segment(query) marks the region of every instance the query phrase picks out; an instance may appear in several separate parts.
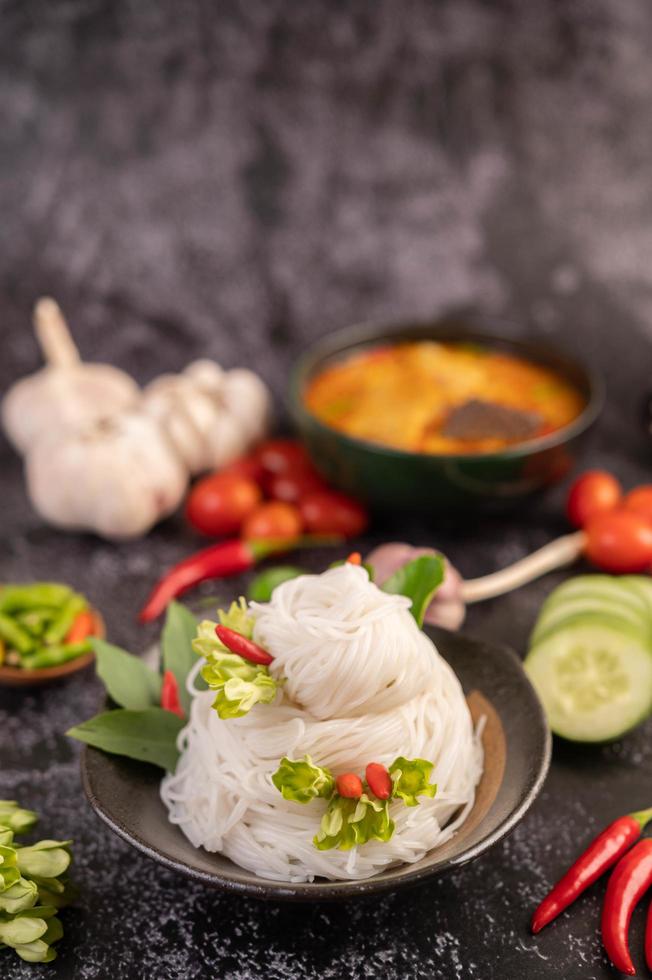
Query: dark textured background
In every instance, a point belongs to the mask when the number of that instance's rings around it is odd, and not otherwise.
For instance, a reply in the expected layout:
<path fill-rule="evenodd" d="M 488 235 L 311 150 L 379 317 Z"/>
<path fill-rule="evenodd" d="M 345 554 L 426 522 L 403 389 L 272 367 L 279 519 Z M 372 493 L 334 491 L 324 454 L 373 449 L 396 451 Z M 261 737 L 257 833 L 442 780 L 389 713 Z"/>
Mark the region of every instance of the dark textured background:
<path fill-rule="evenodd" d="M 28 319 L 35 296 L 51 291 L 65 307 L 85 355 L 129 367 L 142 382 L 199 354 L 256 367 L 282 397 L 289 365 L 304 342 L 356 319 L 425 315 L 468 304 L 512 317 L 516 333 L 545 333 L 595 357 L 607 376 L 609 400 L 591 459 L 613 467 L 627 482 L 651 478 L 650 452 L 637 423 L 640 398 L 651 382 L 652 219 L 652 7 L 644 0 L 553 2 L 308 2 L 151 0 L 0 1 L 0 387 L 38 364 Z M 66 935 L 52 967 L 21 966 L 0 951 L 1 977 L 150 980 L 423 977 L 445 980 L 588 980 L 613 976 L 600 950 L 597 929 L 601 886 L 535 942 L 526 929 L 529 911 L 587 836 L 615 815 L 651 803 L 652 725 L 609 747 L 591 750 L 558 746 L 544 794 L 511 838 L 482 860 L 446 879 L 372 903 L 337 907 L 265 906 L 212 893 L 150 863 L 108 833 L 82 800 L 76 749 L 61 732 L 96 709 L 101 691 L 90 675 L 39 694 L 0 694 L 0 791 L 40 810 L 45 836 L 74 836 L 79 907 L 65 914 Z M 117 546 L 44 528 L 31 512 L 22 493 L 19 462 L 2 443 L 2 578 L 60 577 L 85 590 L 105 612 L 112 639 L 139 650 L 154 636 L 134 626 L 134 614 L 156 574 L 196 543 L 176 518 L 139 544 Z M 431 525 L 376 526 L 375 539 L 398 534 L 444 547 L 467 575 L 504 565 L 563 529 L 558 492 L 510 519 L 472 522 L 455 534 L 433 515 Z M 468 629 L 523 649 L 538 605 L 556 579 L 470 611 Z M 633 949 L 641 962 L 643 909 L 635 917 Z"/>

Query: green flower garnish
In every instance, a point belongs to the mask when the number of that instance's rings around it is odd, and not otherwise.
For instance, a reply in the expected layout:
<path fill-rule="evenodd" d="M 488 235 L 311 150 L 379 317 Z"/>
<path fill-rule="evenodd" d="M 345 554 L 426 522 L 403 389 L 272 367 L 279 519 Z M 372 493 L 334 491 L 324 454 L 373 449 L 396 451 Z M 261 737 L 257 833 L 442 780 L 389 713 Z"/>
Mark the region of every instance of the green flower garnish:
<path fill-rule="evenodd" d="M 21 877 L 16 883 L 0 893 L 0 913 L 7 913 L 14 914 L 29 908 L 35 905 L 38 897 L 38 887 L 36 883 Z"/>
<path fill-rule="evenodd" d="M 319 832 L 313 840 L 314 846 L 321 851 L 336 848 L 347 850 L 372 840 L 388 841 L 394 833 L 395 826 L 389 815 L 388 802 L 370 798 L 366 793 L 358 799 L 350 799 L 334 795 L 321 821 Z"/>
<path fill-rule="evenodd" d="M 389 772 L 393 783 L 393 797 L 400 797 L 407 806 L 418 806 L 418 796 L 434 797 L 438 786 L 429 783 L 429 778 L 433 768 L 433 763 L 423 759 L 414 759 L 410 760 L 399 756 L 389 768 Z"/>
<path fill-rule="evenodd" d="M 305 804 L 317 797 L 329 798 L 332 794 L 334 789 L 334 780 L 332 774 L 328 770 L 314 764 L 308 754 L 301 760 L 292 760 L 286 757 L 281 760 L 279 767 L 272 777 L 273 784 L 281 793 L 285 799 Z"/>
<path fill-rule="evenodd" d="M 19 848 L 16 853 L 18 867 L 21 873 L 36 879 L 55 879 L 66 872 L 71 862 L 71 856 L 68 848 L 72 841 L 65 841 L 43 840 L 32 846 Z"/>
<path fill-rule="evenodd" d="M 13 841 L 14 833 L 20 833 L 34 825 L 38 816 L 31 811 L 23 810 L 13 801 L 0 801 L 0 947 L 11 947 L 24 961 L 46 963 L 57 957 L 52 945 L 62 937 L 63 929 L 56 915 L 57 909 L 67 903 L 72 892 L 66 879 L 62 878 L 70 864 L 69 841 L 44 840 L 29 846 L 23 846 Z"/>
<path fill-rule="evenodd" d="M 18 834 L 24 833 L 33 828 L 38 819 L 37 814 L 33 811 L 20 808 L 16 801 L 4 800 L 0 800 L 0 826 L 7 828 Z"/>
<path fill-rule="evenodd" d="M 250 613 L 246 601 L 243 596 L 236 602 L 232 602 L 227 612 L 223 610 L 218 610 L 218 616 L 220 624 L 237 632 L 249 639 L 252 639 L 255 622 L 254 618 Z"/>
<path fill-rule="evenodd" d="M 396 827 L 389 813 L 390 800 L 400 798 L 408 806 L 418 806 L 418 796 L 435 797 L 437 786 L 428 782 L 434 765 L 427 760 L 398 757 L 388 770 L 392 780 L 392 793 L 390 799 L 381 800 L 368 792 L 363 792 L 359 799 L 340 796 L 336 790 L 336 781 L 330 770 L 315 765 L 307 754 L 303 760 L 294 761 L 284 756 L 272 778 L 273 783 L 285 799 L 305 804 L 318 797 L 329 799 L 328 806 L 321 819 L 319 831 L 313 839 L 314 846 L 320 850 L 340 849 L 347 850 L 372 840 L 385 842 L 391 839 Z"/>
<path fill-rule="evenodd" d="M 228 650 L 221 642 L 215 632 L 216 623 L 205 619 L 198 625 L 197 636 L 192 645 L 195 652 L 205 658 L 207 662 L 200 672 L 209 688 L 217 692 L 213 706 L 221 719 L 244 717 L 257 703 L 271 703 L 275 698 L 279 683 L 270 675 L 267 666 L 252 663 Z M 228 613 L 219 612 L 221 623 L 250 638 L 253 630 L 253 617 L 246 615 L 246 603 L 242 598 L 239 603 L 233 603 Z M 237 622 L 238 626 L 232 626 L 232 622 Z"/>
<path fill-rule="evenodd" d="M 15 884 L 20 878 L 20 872 L 17 865 L 16 850 L 13 846 L 0 846 L 0 893 Z"/>

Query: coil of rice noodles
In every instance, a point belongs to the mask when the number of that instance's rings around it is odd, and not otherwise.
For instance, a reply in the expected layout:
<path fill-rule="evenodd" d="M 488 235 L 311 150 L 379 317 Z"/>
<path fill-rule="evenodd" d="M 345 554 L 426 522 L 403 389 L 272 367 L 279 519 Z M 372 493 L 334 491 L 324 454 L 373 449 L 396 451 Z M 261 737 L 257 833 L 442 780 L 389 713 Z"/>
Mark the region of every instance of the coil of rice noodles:
<path fill-rule="evenodd" d="M 193 699 L 190 721 L 180 735 L 181 756 L 175 773 L 163 779 L 162 796 L 171 817 L 195 846 L 220 853 L 262 877 L 291 882 L 310 881 L 319 876 L 329 879 L 363 879 L 400 862 L 415 862 L 451 836 L 469 814 L 482 768 L 481 749 L 460 684 L 429 638 L 420 630 L 409 611 L 410 599 L 381 592 L 361 567 L 347 564 L 318 575 L 305 575 L 277 586 L 269 603 L 250 605 L 256 621 L 253 637 L 275 657 L 269 672 L 286 679 L 274 704 L 259 705 L 242 718 L 222 720 L 211 706 L 215 693 L 194 687 L 200 663 L 188 679 Z M 319 851 L 312 842 L 327 804 L 322 798 L 305 805 L 284 799 L 270 779 L 284 755 L 297 760 L 306 755 L 335 774 L 349 771 L 362 774 L 371 760 L 389 766 L 399 755 L 433 761 L 432 781 L 439 787 L 433 799 L 422 797 L 416 807 L 406 807 L 400 800 L 389 803 L 396 830 L 388 842 L 372 840 L 351 850 Z"/>

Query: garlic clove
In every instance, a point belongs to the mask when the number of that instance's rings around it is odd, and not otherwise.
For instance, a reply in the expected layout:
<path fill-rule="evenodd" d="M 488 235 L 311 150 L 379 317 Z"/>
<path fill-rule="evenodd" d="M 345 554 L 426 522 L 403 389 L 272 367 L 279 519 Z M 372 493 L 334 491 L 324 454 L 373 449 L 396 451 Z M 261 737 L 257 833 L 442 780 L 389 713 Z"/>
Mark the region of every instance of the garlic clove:
<path fill-rule="evenodd" d="M 94 531 L 107 539 L 123 539 L 137 537 L 147 532 L 155 523 L 175 510 L 183 498 L 187 485 L 187 471 L 156 421 L 142 412 L 125 412 L 87 426 L 78 432 L 46 437 L 37 442 L 25 460 L 28 490 L 35 509 L 47 522 L 66 529 Z"/>
<path fill-rule="evenodd" d="M 143 396 L 143 409 L 158 421 L 191 474 L 196 475 L 202 471 L 206 455 L 205 440 L 201 433 L 186 410 L 183 398 L 174 387 L 161 387 L 152 389 L 146 389 Z"/>
<path fill-rule="evenodd" d="M 249 443 L 238 420 L 226 411 L 222 411 L 218 417 L 214 426 L 207 436 L 207 457 L 210 461 L 207 469 L 219 469 L 225 466 L 243 454 L 248 447 Z"/>
<path fill-rule="evenodd" d="M 213 397 L 219 396 L 223 386 L 226 374 L 217 362 L 207 359 L 199 359 L 190 363 L 183 371 L 183 376 L 189 379 L 194 383 L 205 393 Z"/>
<path fill-rule="evenodd" d="M 222 400 L 227 410 L 240 424 L 245 434 L 245 438 L 252 442 L 262 438 L 268 428 L 271 411 L 271 399 L 269 390 L 260 377 L 250 370 L 238 368 L 228 371 L 225 378 L 222 393 Z"/>

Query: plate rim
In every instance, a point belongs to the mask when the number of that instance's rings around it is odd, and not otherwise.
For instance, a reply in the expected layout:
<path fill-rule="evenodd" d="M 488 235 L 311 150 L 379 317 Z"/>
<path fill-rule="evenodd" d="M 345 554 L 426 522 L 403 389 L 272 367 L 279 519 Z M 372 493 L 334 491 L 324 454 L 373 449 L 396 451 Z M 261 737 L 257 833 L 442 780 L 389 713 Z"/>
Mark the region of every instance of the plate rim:
<path fill-rule="evenodd" d="M 219 871 L 211 872 L 192 867 L 163 853 L 111 815 L 91 787 L 89 769 L 90 753 L 105 755 L 99 750 L 84 744 L 80 759 L 82 784 L 88 803 L 101 820 L 122 839 L 156 862 L 193 880 L 228 893 L 269 901 L 312 902 L 321 901 L 341 901 L 353 898 L 376 896 L 414 885 L 456 870 L 480 856 L 511 833 L 538 797 L 549 771 L 552 753 L 552 737 L 541 702 L 523 667 L 523 661 L 508 644 L 487 641 L 468 633 L 455 633 L 436 627 L 427 627 L 429 633 L 444 635 L 490 649 L 512 662 L 530 691 L 535 712 L 531 727 L 540 738 L 541 751 L 539 764 L 520 801 L 494 829 L 479 841 L 447 860 L 441 866 L 433 865 L 414 867 L 407 863 L 386 870 L 402 870 L 401 875 L 388 878 L 377 875 L 361 880 L 324 880 L 293 883 L 261 878 L 246 869 L 241 869 L 253 877 L 246 881 L 230 878 Z"/>

